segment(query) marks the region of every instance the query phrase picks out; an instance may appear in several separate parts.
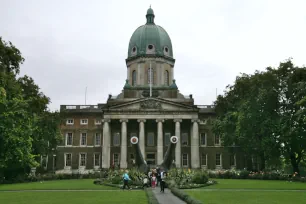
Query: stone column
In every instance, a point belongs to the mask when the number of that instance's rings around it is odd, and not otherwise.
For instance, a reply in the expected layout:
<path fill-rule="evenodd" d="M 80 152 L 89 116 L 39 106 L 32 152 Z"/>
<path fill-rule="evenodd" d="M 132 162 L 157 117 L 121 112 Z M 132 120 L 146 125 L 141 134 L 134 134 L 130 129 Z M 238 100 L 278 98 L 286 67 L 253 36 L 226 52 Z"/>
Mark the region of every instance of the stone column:
<path fill-rule="evenodd" d="M 104 119 L 103 122 L 103 140 L 102 157 L 102 168 L 109 168 L 110 166 L 110 134 L 110 127 L 109 122 L 110 124 L 110 119 Z"/>
<path fill-rule="evenodd" d="M 176 168 L 181 168 L 181 132 L 180 123 L 183 121 L 180 119 L 174 119 L 175 125 L 175 135 L 178 139 L 175 149 L 175 160 Z"/>
<path fill-rule="evenodd" d="M 164 157 L 163 154 L 163 124 L 164 120 L 160 119 L 155 121 L 157 122 L 157 163 L 159 166 L 162 162 Z"/>
<path fill-rule="evenodd" d="M 199 131 L 198 124 L 199 120 L 197 119 L 193 119 L 195 120 L 192 120 L 192 129 L 191 146 L 191 168 L 199 168 L 200 166 L 199 149 Z"/>
<path fill-rule="evenodd" d="M 121 149 L 120 164 L 120 168 L 127 168 L 127 124 L 128 120 L 126 119 L 122 119 L 120 120 L 121 124 Z"/>
<path fill-rule="evenodd" d="M 147 121 L 143 119 L 142 120 L 138 120 L 139 124 L 139 144 L 141 152 L 144 158 L 145 158 L 145 127 L 144 123 Z"/>

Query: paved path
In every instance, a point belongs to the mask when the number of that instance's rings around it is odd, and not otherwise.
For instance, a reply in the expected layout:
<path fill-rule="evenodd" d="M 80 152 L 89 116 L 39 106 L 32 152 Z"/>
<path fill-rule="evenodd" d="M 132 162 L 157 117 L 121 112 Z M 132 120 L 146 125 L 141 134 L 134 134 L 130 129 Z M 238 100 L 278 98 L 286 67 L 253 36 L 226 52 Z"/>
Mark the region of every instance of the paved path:
<path fill-rule="evenodd" d="M 158 188 L 152 189 L 152 190 L 155 195 L 155 196 L 160 204 L 186 204 L 185 202 L 181 200 L 177 197 L 172 194 L 170 190 L 167 189 L 166 188 L 164 193 L 160 192 L 160 188 L 156 187 Z"/>

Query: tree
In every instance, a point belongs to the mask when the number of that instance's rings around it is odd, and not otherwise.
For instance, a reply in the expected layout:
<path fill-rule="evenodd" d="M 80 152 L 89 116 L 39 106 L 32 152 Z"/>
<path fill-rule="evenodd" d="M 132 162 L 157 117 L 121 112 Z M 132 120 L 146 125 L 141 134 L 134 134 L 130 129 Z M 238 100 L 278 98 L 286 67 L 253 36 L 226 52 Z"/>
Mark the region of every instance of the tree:
<path fill-rule="evenodd" d="M 279 110 L 280 120 L 280 126 L 279 131 L 275 134 L 279 134 L 279 139 L 282 145 L 281 150 L 285 156 L 291 163 L 294 172 L 300 173 L 299 169 L 299 165 L 306 153 L 306 125 L 304 118 L 305 110 L 304 101 L 306 94 L 305 90 L 306 78 L 306 67 L 298 67 L 294 66 L 291 60 L 287 60 L 287 61 L 279 65 L 278 69 L 270 69 L 278 78 L 279 84 L 280 84 L 279 95 L 280 106 Z"/>
<path fill-rule="evenodd" d="M 215 104 L 216 107 L 217 119 L 214 124 L 214 130 L 216 134 L 220 134 L 225 146 L 231 146 L 234 144 L 242 149 L 241 150 L 250 158 L 260 158 L 260 170 L 265 169 L 266 160 L 267 161 L 272 159 L 279 154 L 275 150 L 275 146 L 277 146 L 276 139 L 273 135 L 273 130 L 278 126 L 274 119 L 277 115 L 277 95 L 275 89 L 272 87 L 277 85 L 276 78 L 269 72 L 260 72 L 256 71 L 254 75 L 241 74 L 243 75 L 236 78 L 235 84 L 232 86 L 228 86 L 228 90 L 225 92 L 225 96 L 219 96 Z M 250 164 L 248 168 L 252 168 Z"/>
<path fill-rule="evenodd" d="M 215 104 L 217 117 L 213 129 L 215 133 L 221 135 L 223 141 L 225 146 L 230 146 L 234 143 L 240 147 L 245 154 L 255 156 L 260 159 L 260 170 L 265 169 L 265 164 L 270 162 L 270 164 L 280 159 L 281 154 L 290 162 L 294 171 L 299 173 L 299 164 L 306 153 L 306 125 L 305 121 L 306 109 L 306 68 L 295 67 L 290 59 L 279 65 L 276 69 L 269 67 L 263 72 L 256 71 L 253 75 L 244 74 L 236 79 L 235 84 L 231 86 L 227 86 L 224 96 L 219 96 Z"/>
<path fill-rule="evenodd" d="M 47 110 L 47 106 L 50 102 L 49 98 L 39 91 L 39 88 L 31 77 L 25 76 L 17 79 L 17 74 L 19 74 L 20 66 L 24 60 L 20 52 L 11 42 L 7 43 L 0 38 L 0 126 L 0 178 L 6 177 L 6 179 L 10 180 L 23 175 L 29 171 L 31 167 L 37 167 L 40 155 L 44 155 L 59 142 L 60 134 L 59 128 L 60 118 L 59 113 L 52 113 Z"/>

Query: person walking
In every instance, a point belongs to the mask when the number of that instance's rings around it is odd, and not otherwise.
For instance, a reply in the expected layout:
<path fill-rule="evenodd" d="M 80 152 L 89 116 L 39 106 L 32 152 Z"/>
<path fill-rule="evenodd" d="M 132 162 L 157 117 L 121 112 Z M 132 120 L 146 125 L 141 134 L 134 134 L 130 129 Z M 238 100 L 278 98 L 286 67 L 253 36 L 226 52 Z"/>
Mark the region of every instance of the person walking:
<path fill-rule="evenodd" d="M 128 170 L 126 170 L 123 176 L 123 180 L 124 184 L 123 186 L 123 190 L 125 190 L 126 185 L 127 187 L 127 188 L 131 190 L 130 186 L 129 185 L 128 181 L 131 180 L 128 174 Z"/>
<path fill-rule="evenodd" d="M 165 183 L 165 181 L 167 174 L 166 172 L 161 172 L 161 177 L 160 188 L 162 189 L 159 191 L 164 193 Z"/>
<path fill-rule="evenodd" d="M 152 180 L 152 188 L 155 188 L 156 187 L 156 183 L 157 181 L 155 173 L 153 173 Z"/>

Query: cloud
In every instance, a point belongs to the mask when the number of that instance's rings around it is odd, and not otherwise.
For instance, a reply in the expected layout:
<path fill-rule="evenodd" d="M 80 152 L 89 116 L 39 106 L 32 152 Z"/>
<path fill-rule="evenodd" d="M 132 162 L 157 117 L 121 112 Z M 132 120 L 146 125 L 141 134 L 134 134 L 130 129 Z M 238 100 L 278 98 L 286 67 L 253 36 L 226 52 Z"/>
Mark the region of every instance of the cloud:
<path fill-rule="evenodd" d="M 171 38 L 176 60 L 174 75 L 180 90 L 184 95 L 193 94 L 196 104 L 210 104 L 216 99 L 216 87 L 221 94 L 226 85 L 232 83 L 240 72 L 251 73 L 257 69 L 262 70 L 268 66 L 277 66 L 279 62 L 291 57 L 297 65 L 305 65 L 304 50 L 306 43 L 306 18 L 304 10 L 306 6 L 306 1 L 300 0 L 285 1 L 279 0 L 266 1 L 262 0 L 254 1 L 237 0 L 229 1 L 224 0 L 208 1 L 145 1 L 141 0 L 123 1 L 99 1 L 65 0 L 43 1 L 31 0 L 25 1 L 12 0 L 3 2 L 0 9 L 0 34 L 4 40 L 13 42 L 21 51 L 26 60 L 21 69 L 21 74 L 26 74 L 32 77 L 44 93 L 51 98 L 52 103 L 49 107 L 53 110 L 59 109 L 61 104 L 85 104 L 85 90 L 87 86 L 87 104 L 105 103 L 109 93 L 115 95 L 121 93 L 126 77 L 126 68 L 125 61 L 129 40 L 132 34 L 137 27 L 144 24 L 146 11 L 151 3 L 155 13 L 155 23 L 165 28 Z"/>

